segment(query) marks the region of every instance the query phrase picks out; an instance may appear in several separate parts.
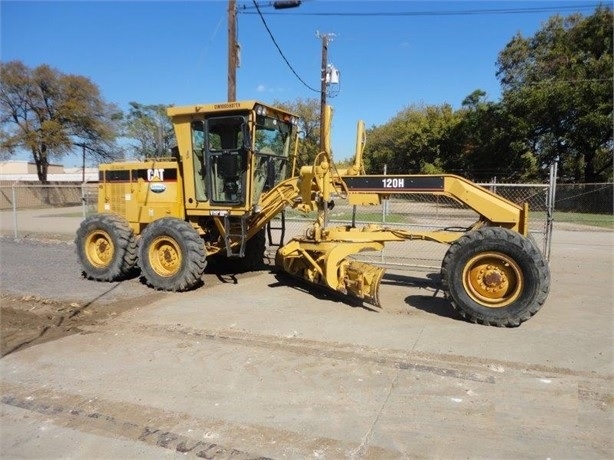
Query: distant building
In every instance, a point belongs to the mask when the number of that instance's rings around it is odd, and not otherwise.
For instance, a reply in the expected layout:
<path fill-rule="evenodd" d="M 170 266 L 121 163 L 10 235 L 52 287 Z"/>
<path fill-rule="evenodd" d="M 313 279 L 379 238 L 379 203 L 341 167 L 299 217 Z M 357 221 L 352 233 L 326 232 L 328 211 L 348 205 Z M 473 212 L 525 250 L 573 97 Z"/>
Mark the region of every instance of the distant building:
<path fill-rule="evenodd" d="M 76 183 L 87 182 L 98 182 L 98 168 L 85 168 L 85 172 L 82 167 L 73 167 L 67 168 L 62 165 L 54 164 L 49 164 L 47 178 L 48 182 L 69 182 Z M 26 161 L 0 161 L 0 181 L 23 182 L 39 182 L 35 163 Z"/>

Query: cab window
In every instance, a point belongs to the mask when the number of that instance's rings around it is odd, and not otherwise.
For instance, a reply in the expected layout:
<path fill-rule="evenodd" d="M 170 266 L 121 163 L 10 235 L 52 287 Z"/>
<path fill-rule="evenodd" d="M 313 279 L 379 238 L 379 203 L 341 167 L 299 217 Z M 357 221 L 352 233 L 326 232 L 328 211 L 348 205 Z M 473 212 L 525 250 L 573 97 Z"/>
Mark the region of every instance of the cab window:
<path fill-rule="evenodd" d="M 247 155 L 248 142 L 246 116 L 223 116 L 207 118 L 207 125 L 206 146 L 208 163 L 207 167 L 210 175 L 210 192 L 212 203 L 226 203 L 239 204 L 245 202 Z"/>
<path fill-rule="evenodd" d="M 191 123 L 191 131 L 193 159 L 195 193 L 197 201 L 206 201 L 207 199 L 205 180 L 206 173 L 205 162 L 205 157 L 204 153 L 205 149 L 205 135 L 204 122 L 201 120 L 196 120 Z"/>

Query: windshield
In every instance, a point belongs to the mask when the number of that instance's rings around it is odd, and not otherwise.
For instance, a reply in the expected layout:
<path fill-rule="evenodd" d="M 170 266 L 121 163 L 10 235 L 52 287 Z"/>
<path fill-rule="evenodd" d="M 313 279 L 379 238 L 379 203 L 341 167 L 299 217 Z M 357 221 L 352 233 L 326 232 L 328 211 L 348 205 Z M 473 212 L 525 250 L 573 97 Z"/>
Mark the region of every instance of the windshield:
<path fill-rule="evenodd" d="M 257 116 L 256 119 L 255 140 L 254 138 L 256 160 L 255 160 L 254 183 L 252 199 L 254 203 L 258 202 L 263 192 L 270 190 L 278 183 L 286 178 L 288 158 L 292 146 L 293 138 L 293 126 L 291 123 L 282 121 L 275 118 L 263 116 Z"/>
<path fill-rule="evenodd" d="M 263 116 L 257 116 L 256 121 L 255 146 L 256 152 L 278 155 L 288 156 L 292 130 L 292 124 L 274 118 Z"/>

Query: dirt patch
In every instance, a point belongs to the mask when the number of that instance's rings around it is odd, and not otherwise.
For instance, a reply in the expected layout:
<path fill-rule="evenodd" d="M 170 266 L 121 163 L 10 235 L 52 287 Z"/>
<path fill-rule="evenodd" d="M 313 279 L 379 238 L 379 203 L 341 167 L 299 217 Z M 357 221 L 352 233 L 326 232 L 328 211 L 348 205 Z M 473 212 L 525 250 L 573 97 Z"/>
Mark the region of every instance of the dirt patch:
<path fill-rule="evenodd" d="M 23 296 L 19 297 L 7 295 L 0 296 L 0 358 L 11 353 L 34 345 L 59 339 L 66 336 L 83 332 L 83 327 L 104 324 L 110 319 L 128 310 L 146 305 L 163 297 L 164 293 L 154 293 L 148 296 L 143 296 L 137 299 L 129 299 L 107 304 L 81 304 L 77 302 L 58 301 L 37 296 Z"/>

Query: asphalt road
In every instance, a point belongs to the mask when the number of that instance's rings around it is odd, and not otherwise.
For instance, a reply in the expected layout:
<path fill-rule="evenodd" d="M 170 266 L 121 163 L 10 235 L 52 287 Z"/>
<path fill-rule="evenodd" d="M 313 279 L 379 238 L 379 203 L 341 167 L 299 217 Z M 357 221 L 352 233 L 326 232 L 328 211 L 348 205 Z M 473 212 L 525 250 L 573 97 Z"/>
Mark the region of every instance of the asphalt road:
<path fill-rule="evenodd" d="M 382 286 L 383 312 L 352 306 L 321 293 L 314 293 L 269 270 L 239 275 L 207 272 L 202 289 L 182 294 L 157 293 L 135 279 L 119 283 L 97 283 L 81 279 L 72 243 L 0 238 L 0 272 L 3 294 L 37 296 L 88 305 L 133 305 L 112 320 L 75 335 L 25 349 L 1 358 L 2 392 L 0 441 L 4 458 L 158 458 L 184 456 L 219 458 L 613 458 L 612 248 L 614 233 L 555 231 L 551 261 L 552 291 L 542 311 L 517 329 L 502 329 L 468 324 L 454 314 L 426 273 L 391 272 Z"/>

